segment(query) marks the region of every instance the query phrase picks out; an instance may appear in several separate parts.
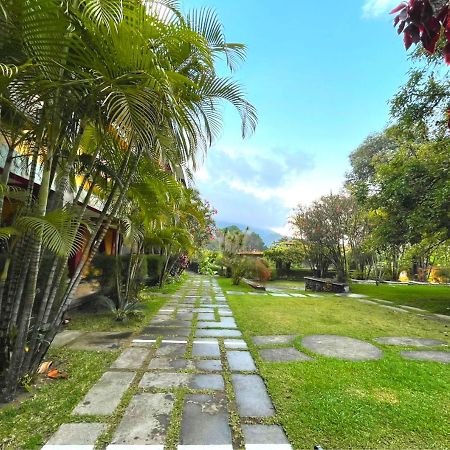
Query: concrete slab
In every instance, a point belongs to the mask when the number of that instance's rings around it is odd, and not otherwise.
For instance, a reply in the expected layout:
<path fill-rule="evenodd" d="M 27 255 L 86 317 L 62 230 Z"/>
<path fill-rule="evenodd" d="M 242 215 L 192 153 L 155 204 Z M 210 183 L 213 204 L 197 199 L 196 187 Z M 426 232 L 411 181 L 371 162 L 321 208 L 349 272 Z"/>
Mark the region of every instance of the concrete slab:
<path fill-rule="evenodd" d="M 292 344 L 297 337 L 296 335 L 270 335 L 266 336 L 256 336 L 252 338 L 252 340 L 256 346 L 260 346 L 286 344 Z"/>
<path fill-rule="evenodd" d="M 215 317 L 214 313 L 204 312 L 198 314 L 198 320 L 201 321 L 215 321 Z"/>
<path fill-rule="evenodd" d="M 382 304 L 379 304 L 380 307 L 396 312 L 404 313 L 408 313 L 408 311 L 401 308 L 396 307 Z"/>
<path fill-rule="evenodd" d="M 185 446 L 200 446 L 198 447 L 186 447 L 194 450 L 197 448 L 219 448 L 211 446 L 229 445 L 231 450 L 232 440 L 231 431 L 229 425 L 229 416 L 226 407 L 226 400 L 225 396 L 194 395 L 187 395 L 185 400 L 182 419 L 180 444 L 179 449 Z"/>
<path fill-rule="evenodd" d="M 379 343 L 387 345 L 404 346 L 422 347 L 437 346 L 446 345 L 445 342 L 438 340 L 426 338 L 408 337 L 381 337 L 379 338 L 375 338 L 374 340 Z"/>
<path fill-rule="evenodd" d="M 96 384 L 90 390 L 83 399 L 72 412 L 73 415 L 108 415 L 113 414 L 116 408 L 119 404 L 123 395 L 130 385 L 134 377 L 135 372 L 105 372 Z"/>
<path fill-rule="evenodd" d="M 182 327 L 186 328 L 191 326 L 191 321 L 185 320 L 169 319 L 165 319 L 167 320 L 160 321 L 156 324 L 155 325 L 155 326 L 160 327 Z"/>
<path fill-rule="evenodd" d="M 127 348 L 122 353 L 111 366 L 111 368 L 120 369 L 137 369 L 141 368 L 145 360 L 150 354 L 150 350 L 146 348 Z"/>
<path fill-rule="evenodd" d="M 266 449 L 269 450 L 286 450 L 292 448 L 282 428 L 277 425 L 265 425 L 259 424 L 251 425 L 243 424 L 242 429 L 244 436 L 245 446 L 246 450 Z"/>
<path fill-rule="evenodd" d="M 60 347 L 64 346 L 78 338 L 84 334 L 86 333 L 83 331 L 70 330 L 66 330 L 57 334 L 54 339 L 51 345 L 51 347 L 57 348 Z"/>
<path fill-rule="evenodd" d="M 427 310 L 415 307 L 413 307 L 406 305 L 400 305 L 398 306 L 404 309 L 409 310 L 413 312 L 427 312 Z"/>
<path fill-rule="evenodd" d="M 236 374 L 232 376 L 232 383 L 235 391 L 238 410 L 241 417 L 272 417 L 275 413 L 272 403 L 267 392 L 263 381 L 261 377 L 257 375 L 246 375 Z"/>
<path fill-rule="evenodd" d="M 165 336 L 163 337 L 172 336 L 183 336 L 187 337 L 190 333 L 190 328 L 172 327 L 162 327 L 150 326 L 152 327 L 147 327 L 143 329 L 142 335 L 148 335 Z"/>
<path fill-rule="evenodd" d="M 201 374 L 197 375 L 194 375 L 190 383 L 189 387 L 193 389 L 201 389 L 220 390 L 218 391 L 224 390 L 224 381 L 222 375 L 216 374 Z"/>
<path fill-rule="evenodd" d="M 275 297 L 290 297 L 290 294 L 284 293 L 270 293 L 270 296 Z"/>
<path fill-rule="evenodd" d="M 332 357 L 345 360 L 356 361 L 376 360 L 382 358 L 383 352 L 378 348 L 367 342 L 344 336 L 330 335 L 313 335 L 302 338 L 302 345 L 309 350 L 324 356 Z"/>
<path fill-rule="evenodd" d="M 107 424 L 97 423 L 71 423 L 61 425 L 57 432 L 54 434 L 43 448 L 45 450 L 47 446 L 62 445 L 85 445 L 93 447 L 97 439 L 107 428 Z"/>
<path fill-rule="evenodd" d="M 443 321 L 450 321 L 450 317 L 449 315 L 437 314 L 433 314 L 435 317 Z"/>
<path fill-rule="evenodd" d="M 196 336 L 199 337 L 223 337 L 225 338 L 230 337 L 242 337 L 242 333 L 238 330 L 222 329 L 198 329 L 196 332 Z"/>
<path fill-rule="evenodd" d="M 113 436 L 112 444 L 147 445 L 151 445 L 164 444 L 171 413 L 174 405 L 174 396 L 171 394 L 155 393 L 142 393 L 134 396 L 126 410 L 120 423 Z"/>
<path fill-rule="evenodd" d="M 159 358 L 155 358 L 151 360 L 149 366 L 148 364 L 148 369 L 153 370 L 194 370 L 195 368 L 194 364 L 190 361 L 185 359 L 176 359 L 164 357 Z"/>
<path fill-rule="evenodd" d="M 139 387 L 144 388 L 157 388 L 168 389 L 182 387 L 188 387 L 194 375 L 187 373 L 164 373 L 146 372 L 143 376 L 139 384 Z"/>
<path fill-rule="evenodd" d="M 227 350 L 240 349 L 238 350 L 244 349 L 245 351 L 248 347 L 245 341 L 241 339 L 225 339 L 224 341 L 224 345 Z"/>
<path fill-rule="evenodd" d="M 364 299 L 357 299 L 358 302 L 364 304 L 380 306 L 382 306 L 384 305 L 380 305 L 378 302 L 370 300 Z"/>
<path fill-rule="evenodd" d="M 434 362 L 450 364 L 450 352 L 438 351 L 402 351 L 400 353 L 403 358 L 408 359 L 414 360 Z"/>
<path fill-rule="evenodd" d="M 220 321 L 201 321 L 197 322 L 197 327 L 200 328 L 225 328 L 232 329 L 237 328 L 237 326 L 233 318 L 231 317 L 227 317 L 225 318 L 224 318 Z"/>
<path fill-rule="evenodd" d="M 73 349 L 91 351 L 107 351 L 116 350 L 125 345 L 128 341 L 132 334 L 131 332 L 89 332 L 81 334 L 81 336 L 68 344 L 67 347 Z"/>
<path fill-rule="evenodd" d="M 207 372 L 211 372 L 222 371 L 222 365 L 220 360 L 197 360 L 199 361 L 194 361 L 195 369 Z"/>
<path fill-rule="evenodd" d="M 156 351 L 155 356 L 178 357 L 183 357 L 186 351 L 186 345 L 188 344 L 182 343 L 166 343 L 164 341 Z"/>
<path fill-rule="evenodd" d="M 220 349 L 217 340 L 211 339 L 201 340 L 199 339 L 195 341 L 194 340 L 192 354 L 195 357 L 210 357 L 215 358 L 220 357 Z"/>
<path fill-rule="evenodd" d="M 162 373 L 148 372 L 144 374 L 139 385 L 142 388 L 155 388 L 168 389 L 184 387 L 188 387 L 192 389 L 199 389 L 222 390 L 224 389 L 224 384 L 223 377 L 218 374 L 206 374 L 178 373 L 173 372 L 171 373 Z"/>
<path fill-rule="evenodd" d="M 262 349 L 259 352 L 262 359 L 267 362 L 280 362 L 303 361 L 311 361 L 314 359 L 309 356 L 303 353 L 292 347 L 286 348 Z"/>
<path fill-rule="evenodd" d="M 256 367 L 251 354 L 247 351 L 226 351 L 229 366 L 231 371 L 256 371 Z"/>
<path fill-rule="evenodd" d="M 295 293 L 291 293 L 289 294 L 293 297 L 302 298 L 307 298 L 307 296 L 303 294 Z"/>

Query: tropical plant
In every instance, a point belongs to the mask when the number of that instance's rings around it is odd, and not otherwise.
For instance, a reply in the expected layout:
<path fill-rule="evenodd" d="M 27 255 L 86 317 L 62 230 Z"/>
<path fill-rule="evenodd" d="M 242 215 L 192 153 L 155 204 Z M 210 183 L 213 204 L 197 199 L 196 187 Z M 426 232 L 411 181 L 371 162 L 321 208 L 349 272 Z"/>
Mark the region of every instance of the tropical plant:
<path fill-rule="evenodd" d="M 137 204 L 147 209 L 145 224 L 151 235 L 172 239 L 181 248 L 189 233 L 171 222 L 183 195 L 170 194 L 166 213 L 162 214 L 162 201 L 153 209 L 153 200 L 163 198 L 178 182 L 166 172 L 181 173 L 197 165 L 197 156 L 208 148 L 220 129 L 221 119 L 219 103 L 224 100 L 235 106 L 241 116 L 243 136 L 256 126 L 256 111 L 246 100 L 240 87 L 232 78 L 220 78 L 215 71 L 215 61 L 224 55 L 232 69 L 245 53 L 243 45 L 226 43 L 221 25 L 214 14 L 205 9 L 184 17 L 171 0 L 153 0 L 143 3 L 133 0 L 84 1 L 52 0 L 17 0 L 0 4 L 0 129 L 7 143 L 8 154 L 23 163 L 28 180 L 23 192 L 25 199 L 2 229 L 5 258 L 1 276 L 0 319 L 0 387 L 2 400 L 11 400 L 23 374 L 34 372 L 47 351 L 86 269 L 97 252 L 111 225 L 131 213 Z M 79 256 L 73 271 L 67 280 L 67 263 L 76 252 Z M 4 168 L 1 182 L 6 186 L 12 167 L 8 162 Z M 93 204 L 99 214 L 89 212 Z"/>

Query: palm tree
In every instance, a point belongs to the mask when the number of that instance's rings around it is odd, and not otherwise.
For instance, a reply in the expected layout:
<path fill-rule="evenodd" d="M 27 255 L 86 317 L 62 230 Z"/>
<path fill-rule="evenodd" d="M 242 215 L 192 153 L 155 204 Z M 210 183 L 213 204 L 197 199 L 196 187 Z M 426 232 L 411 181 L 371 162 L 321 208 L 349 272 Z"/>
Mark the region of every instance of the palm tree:
<path fill-rule="evenodd" d="M 0 389 L 4 399 L 11 400 L 21 376 L 35 370 L 45 354 L 78 285 L 83 271 L 97 251 L 109 227 L 118 218 L 130 192 L 138 198 L 137 189 L 144 170 L 151 183 L 163 183 L 167 192 L 173 181 L 163 177 L 157 166 L 186 167 L 195 165 L 199 154 L 207 149 L 218 132 L 221 121 L 218 103 L 223 100 L 231 102 L 241 115 L 243 137 L 256 126 L 256 111 L 245 99 L 242 89 L 230 78 L 219 78 L 213 65 L 218 57 L 225 56 L 232 68 L 245 51 L 242 45 L 226 43 L 220 23 L 210 11 L 203 10 L 184 17 L 170 1 L 149 1 L 145 5 L 135 0 L 80 1 L 42 0 L 17 0 L 0 3 L 0 79 L 1 131 L 15 137 L 9 143 L 11 154 L 18 151 L 20 143 L 27 142 L 26 153 L 18 157 L 29 166 L 29 179 L 23 207 L 18 212 L 11 227 L 3 228 L 0 235 L 7 244 L 7 259 L 11 263 L 3 266 L 4 288 L 0 289 Z M 67 280 L 67 260 L 82 247 L 83 254 L 74 274 Z M 101 207 L 96 217 L 87 214 L 89 204 L 95 199 Z M 163 5 L 169 14 L 156 13 L 158 5 Z M 3 186 L 8 181 L 4 171 Z M 87 241 L 83 230 L 89 230 Z"/>

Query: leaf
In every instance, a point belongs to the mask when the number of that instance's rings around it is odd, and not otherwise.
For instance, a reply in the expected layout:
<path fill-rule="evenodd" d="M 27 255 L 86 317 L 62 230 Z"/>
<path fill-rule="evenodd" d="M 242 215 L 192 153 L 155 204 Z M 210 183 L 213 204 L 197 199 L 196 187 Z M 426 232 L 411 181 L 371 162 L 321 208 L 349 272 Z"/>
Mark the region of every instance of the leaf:
<path fill-rule="evenodd" d="M 398 5 L 398 6 L 391 10 L 389 14 L 394 14 L 406 8 L 407 6 L 407 4 L 406 3 L 402 3 Z"/>

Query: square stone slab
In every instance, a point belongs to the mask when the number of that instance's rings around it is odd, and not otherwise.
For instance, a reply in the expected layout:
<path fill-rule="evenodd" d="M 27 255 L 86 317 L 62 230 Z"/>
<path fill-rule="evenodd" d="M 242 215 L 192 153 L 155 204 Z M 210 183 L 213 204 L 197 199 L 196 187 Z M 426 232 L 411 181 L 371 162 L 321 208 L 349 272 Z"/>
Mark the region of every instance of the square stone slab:
<path fill-rule="evenodd" d="M 194 450 L 211 446 L 221 446 L 220 449 L 224 450 L 228 447 L 221 447 L 228 445 L 230 450 L 232 449 L 232 442 L 231 431 L 229 425 L 229 416 L 226 407 L 226 400 L 224 396 L 195 395 L 186 395 L 184 406 L 181 427 L 181 444 L 177 449 L 190 449 Z"/>
<path fill-rule="evenodd" d="M 112 439 L 112 444 L 143 445 L 151 445 L 164 444 L 171 413 L 174 405 L 174 396 L 171 394 L 166 394 L 158 393 L 154 394 L 146 393 L 142 393 L 134 396 L 126 410 L 124 415 Z"/>
<path fill-rule="evenodd" d="M 183 336 L 187 337 L 190 333 L 190 328 L 172 327 L 159 327 L 154 326 L 148 327 L 143 330 L 142 335 L 148 335 L 165 336 L 163 337 L 172 336 Z"/>
<path fill-rule="evenodd" d="M 235 320 L 230 317 L 228 318 L 224 318 L 223 321 L 201 321 L 197 322 L 197 327 L 200 328 L 237 328 L 237 327 L 234 321 Z M 231 319 L 232 321 L 233 322 L 228 322 L 227 319 Z"/>
<path fill-rule="evenodd" d="M 263 425 L 259 424 L 251 425 L 243 424 L 242 428 L 244 436 L 245 446 L 246 450 L 255 450 L 259 449 L 272 450 L 288 450 L 292 449 L 282 428 L 277 425 Z"/>
<path fill-rule="evenodd" d="M 232 376 L 232 383 L 235 391 L 238 410 L 241 417 L 272 417 L 275 413 L 272 403 L 268 394 L 264 383 L 261 377 L 257 375 L 246 375 L 236 374 Z"/>
<path fill-rule="evenodd" d="M 224 341 L 224 345 L 227 350 L 242 349 L 246 350 L 248 347 L 245 341 L 241 339 L 225 339 Z"/>
<path fill-rule="evenodd" d="M 292 347 L 286 348 L 262 349 L 259 352 L 262 359 L 267 362 L 278 362 L 301 361 L 311 361 L 314 359 L 309 356 L 303 353 Z"/>
<path fill-rule="evenodd" d="M 180 357 L 184 356 L 186 349 L 187 344 L 185 343 L 168 343 L 162 342 L 159 347 L 156 351 L 155 355 L 158 356 L 176 357 Z"/>
<path fill-rule="evenodd" d="M 237 330 L 221 329 L 198 329 L 196 332 L 196 336 L 199 337 L 242 337 L 242 336 L 241 332 Z"/>
<path fill-rule="evenodd" d="M 267 336 L 256 336 L 252 338 L 255 345 L 260 346 L 276 345 L 283 344 L 292 344 L 296 338 L 296 335 L 271 335 Z"/>
<path fill-rule="evenodd" d="M 72 414 L 79 415 L 108 415 L 113 414 L 116 408 L 120 402 L 123 395 L 130 385 L 134 377 L 135 372 L 105 372 L 100 379 L 90 390 L 74 410 Z"/>
<path fill-rule="evenodd" d="M 150 361 L 148 368 L 151 370 L 191 370 L 195 369 L 194 364 L 190 361 L 183 359 L 173 359 L 165 357 L 160 358 L 155 358 Z"/>
<path fill-rule="evenodd" d="M 125 349 L 119 357 L 111 366 L 111 368 L 120 369 L 136 369 L 141 368 L 145 360 L 150 354 L 149 349 L 145 348 L 129 348 Z"/>
<path fill-rule="evenodd" d="M 191 326 L 191 321 L 183 320 L 170 319 L 166 319 L 155 324 L 155 326 L 160 327 L 182 327 L 186 328 Z"/>
<path fill-rule="evenodd" d="M 78 445 L 91 446 L 92 449 L 98 437 L 104 432 L 107 427 L 107 424 L 97 423 L 71 423 L 61 425 L 57 432 L 49 440 L 42 450 L 47 450 L 49 446 L 64 445 Z"/>
<path fill-rule="evenodd" d="M 210 372 L 222 371 L 222 365 L 220 360 L 199 360 L 194 362 L 195 366 L 196 369 L 199 370 L 203 371 Z"/>
<path fill-rule="evenodd" d="M 223 376 L 216 374 L 203 374 L 179 373 L 162 373 L 146 372 L 144 375 L 139 385 L 142 388 L 160 388 L 164 389 L 184 387 L 188 387 L 194 389 L 200 389 L 223 390 L 224 388 Z"/>
<path fill-rule="evenodd" d="M 57 334 L 52 342 L 51 347 L 60 347 L 64 346 L 78 338 L 84 334 L 86 333 L 82 331 L 69 330 L 65 330 Z"/>
<path fill-rule="evenodd" d="M 220 349 L 217 340 L 211 339 L 207 339 L 203 340 L 199 339 L 196 339 L 193 344 L 192 356 L 197 357 L 211 357 L 215 358 L 220 357 Z"/>
<path fill-rule="evenodd" d="M 95 351 L 106 351 L 117 350 L 126 343 L 133 333 L 129 332 L 88 332 L 81 335 L 81 336 L 68 344 L 67 347 L 78 350 Z"/>
<path fill-rule="evenodd" d="M 198 316 L 198 320 L 201 321 L 215 321 L 215 317 L 214 313 L 199 313 Z"/>
<path fill-rule="evenodd" d="M 256 367 L 251 354 L 247 351 L 226 351 L 229 366 L 231 371 L 256 371 Z"/>

